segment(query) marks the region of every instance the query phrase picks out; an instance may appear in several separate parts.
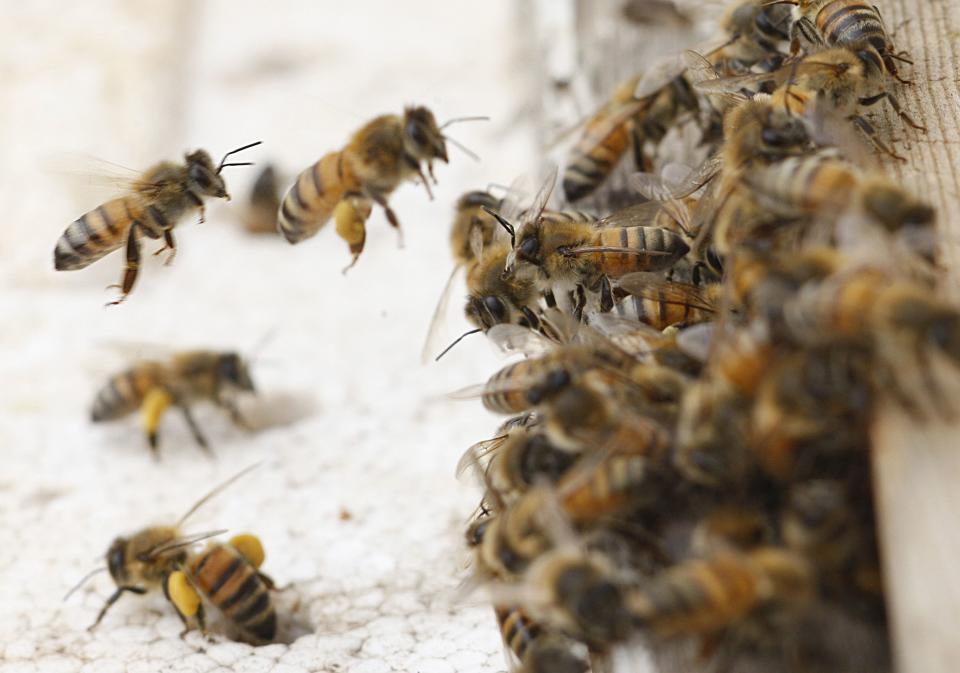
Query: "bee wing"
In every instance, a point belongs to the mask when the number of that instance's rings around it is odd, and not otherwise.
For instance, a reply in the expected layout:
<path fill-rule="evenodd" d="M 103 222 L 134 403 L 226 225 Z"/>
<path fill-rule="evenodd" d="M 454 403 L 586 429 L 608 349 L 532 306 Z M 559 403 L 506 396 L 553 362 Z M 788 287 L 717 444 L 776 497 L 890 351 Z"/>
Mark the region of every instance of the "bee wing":
<path fill-rule="evenodd" d="M 640 100 L 656 93 L 677 77 L 684 73 L 687 66 L 681 54 L 676 54 L 659 59 L 645 71 L 634 91 L 634 96 Z"/>
<path fill-rule="evenodd" d="M 716 326 L 712 321 L 691 326 L 679 331 L 676 337 L 677 344 L 681 351 L 700 362 L 706 362 L 714 341 L 714 336 L 716 332 Z"/>
<path fill-rule="evenodd" d="M 686 50 L 681 54 L 686 68 L 686 76 L 688 81 L 695 86 L 699 83 L 705 81 L 720 79 L 722 75 L 715 68 L 713 64 L 703 55 L 693 50 Z"/>
<path fill-rule="evenodd" d="M 675 200 L 685 198 L 692 195 L 712 181 L 720 171 L 722 167 L 722 158 L 716 153 L 704 161 L 701 165 L 694 169 L 678 164 L 668 164 L 659 176 L 654 174 L 639 172 L 631 174 L 629 179 L 630 185 L 648 199 L 659 201 Z"/>
<path fill-rule="evenodd" d="M 818 105 L 818 99 L 814 99 L 806 111 L 807 125 L 810 137 L 817 147 L 834 147 L 838 150 L 842 157 L 867 170 L 880 168 L 876 156 L 861 134 L 852 132 L 851 122 L 829 105 Z"/>
<path fill-rule="evenodd" d="M 474 400 L 489 394 L 495 394 L 520 391 L 525 390 L 538 383 L 540 379 L 536 376 L 528 376 L 522 377 L 518 376 L 505 380 L 467 386 L 448 394 L 447 398 L 455 400 Z"/>
<path fill-rule="evenodd" d="M 624 227 L 651 226 L 663 205 L 657 201 L 649 201 L 620 209 L 597 221 L 594 226 L 598 228 L 609 227 Z"/>
<path fill-rule="evenodd" d="M 717 310 L 716 301 L 705 293 L 703 289 L 693 285 L 667 280 L 655 274 L 637 272 L 620 277 L 617 282 L 618 286 L 632 295 L 647 299 L 668 303 L 674 303 L 713 312 Z"/>
<path fill-rule="evenodd" d="M 558 175 L 558 168 L 555 164 L 549 171 L 536 196 L 532 204 L 523 217 L 523 222 L 534 222 L 540 218 L 548 203 L 553 191 Z"/>
<path fill-rule="evenodd" d="M 673 253 L 664 251 L 640 250 L 634 248 L 630 248 L 610 246 L 581 246 L 573 248 L 566 249 L 566 254 L 571 255 L 591 254 L 600 253 L 613 253 L 634 255 L 640 257 L 661 257 L 674 255 Z"/>
<path fill-rule="evenodd" d="M 488 440 L 475 443 L 466 450 L 457 463 L 455 475 L 459 480 L 468 469 L 482 469 L 480 463 L 483 458 L 498 450 L 504 443 L 507 437 L 506 435 L 501 435 Z"/>
<path fill-rule="evenodd" d="M 622 14 L 628 21 L 644 26 L 654 25 L 659 26 L 668 26 L 678 28 L 686 28 L 692 25 L 692 17 L 679 9 L 672 0 L 628 0 L 622 7 Z"/>
<path fill-rule="evenodd" d="M 654 343 L 663 338 L 660 331 L 644 323 L 639 322 L 634 319 L 617 315 L 613 313 L 596 313 L 588 317 L 589 325 L 605 336 L 621 348 L 634 355 L 645 355 L 651 351 Z M 630 347 L 623 347 L 626 342 Z"/>
<path fill-rule="evenodd" d="M 538 356 L 553 348 L 557 344 L 545 336 L 529 328 L 513 324 L 496 324 L 487 331 L 487 337 L 498 349 L 502 353 L 508 355 L 519 353 L 529 356 Z"/>
<path fill-rule="evenodd" d="M 455 278 L 462 265 L 456 265 L 451 271 L 441 293 L 431 319 L 421 352 L 421 362 L 426 365 L 432 358 L 432 354 L 438 352 L 444 324 L 449 308 L 449 301 Z"/>
<path fill-rule="evenodd" d="M 163 555 L 192 545 L 203 540 L 208 539 L 226 533 L 228 529 L 220 529 L 178 537 L 157 545 L 147 550 L 140 555 L 139 560 L 148 561 L 156 559 Z"/>

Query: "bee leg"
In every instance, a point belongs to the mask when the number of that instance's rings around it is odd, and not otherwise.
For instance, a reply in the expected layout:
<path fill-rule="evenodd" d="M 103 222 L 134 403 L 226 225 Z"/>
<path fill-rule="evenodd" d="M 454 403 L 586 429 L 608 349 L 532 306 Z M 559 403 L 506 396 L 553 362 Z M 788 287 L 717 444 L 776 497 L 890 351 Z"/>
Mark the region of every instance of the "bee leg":
<path fill-rule="evenodd" d="M 613 291 L 608 276 L 602 275 L 600 281 L 600 308 L 601 312 L 607 312 L 611 311 L 614 305 Z"/>
<path fill-rule="evenodd" d="M 389 205 L 385 196 L 381 194 L 374 194 L 370 194 L 370 198 L 380 206 L 384 211 L 390 225 L 396 229 L 398 234 L 399 247 L 403 249 L 404 245 L 402 231 L 400 223 L 394 211 Z"/>
<path fill-rule="evenodd" d="M 433 196 L 429 181 L 423 172 L 422 168 L 418 167 L 418 172 L 421 180 L 424 185 L 427 192 L 429 200 L 433 200 Z M 432 165 L 428 164 L 428 168 L 431 179 L 433 176 Z M 434 178 L 434 184 L 436 181 Z"/>
<path fill-rule="evenodd" d="M 163 247 L 154 252 L 154 256 L 157 256 L 169 249 L 170 253 L 164 263 L 167 266 L 171 265 L 176 255 L 176 246 L 171 229 L 164 229 L 164 239 L 165 243 Z"/>
<path fill-rule="evenodd" d="M 883 95 L 899 117 L 907 124 L 913 128 L 926 133 L 927 129 L 925 126 L 918 124 L 910 117 L 910 115 L 903 111 L 899 101 L 892 95 L 885 92 Z"/>
<path fill-rule="evenodd" d="M 101 621 L 109 609 L 121 596 L 124 592 L 128 592 L 140 595 L 146 594 L 147 589 L 134 586 L 121 586 L 110 596 L 104 606 L 100 611 L 96 620 L 87 630 L 92 631 Z"/>
<path fill-rule="evenodd" d="M 131 291 L 137 278 L 141 256 L 140 245 L 137 235 L 137 229 L 141 226 L 137 220 L 131 224 L 127 237 L 126 248 L 126 266 L 122 284 L 118 286 L 114 285 L 109 287 L 120 287 L 121 291 L 121 295 L 118 299 L 106 304 L 108 306 L 117 305 L 123 302 Z"/>
<path fill-rule="evenodd" d="M 544 291 L 543 296 L 545 301 L 548 308 L 557 308 L 557 301 L 554 293 L 552 288 Z"/>
<path fill-rule="evenodd" d="M 858 115 L 854 115 L 850 119 L 854 124 L 867 138 L 876 148 L 891 157 L 899 161 L 906 162 L 906 158 L 897 154 L 892 150 L 881 140 L 877 136 L 875 128 L 864 118 Z"/>
<path fill-rule="evenodd" d="M 271 577 L 262 572 L 258 572 L 257 574 L 268 590 L 276 590 L 276 585 L 274 581 Z"/>
<path fill-rule="evenodd" d="M 246 431 L 250 432 L 254 430 L 253 426 L 245 418 L 240 411 L 235 401 L 223 398 L 218 401 L 219 406 L 227 410 L 234 424 Z"/>
<path fill-rule="evenodd" d="M 158 431 L 163 415 L 173 402 L 173 398 L 168 391 L 162 388 L 153 388 L 146 393 L 140 408 L 144 428 L 146 432 L 150 448 L 155 459 L 159 459 L 158 438 Z"/>
<path fill-rule="evenodd" d="M 201 205 L 199 205 L 199 219 L 198 224 L 204 224 L 205 222 L 205 207 L 201 202 Z"/>
<path fill-rule="evenodd" d="M 213 456 L 212 452 L 206 439 L 202 433 L 188 406 L 184 405 L 180 405 L 181 410 L 189 428 L 200 448 L 211 457 Z"/>

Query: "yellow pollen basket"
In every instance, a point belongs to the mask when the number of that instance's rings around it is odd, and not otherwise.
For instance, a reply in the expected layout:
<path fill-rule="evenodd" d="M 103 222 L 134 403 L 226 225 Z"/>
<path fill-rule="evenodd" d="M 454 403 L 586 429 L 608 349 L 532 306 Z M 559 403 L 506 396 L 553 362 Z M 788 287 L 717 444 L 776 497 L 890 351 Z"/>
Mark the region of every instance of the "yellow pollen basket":
<path fill-rule="evenodd" d="M 259 568 L 262 564 L 265 558 L 265 553 L 262 544 L 257 536 L 250 534 L 240 534 L 230 539 L 229 544 L 233 547 L 255 568 Z"/>

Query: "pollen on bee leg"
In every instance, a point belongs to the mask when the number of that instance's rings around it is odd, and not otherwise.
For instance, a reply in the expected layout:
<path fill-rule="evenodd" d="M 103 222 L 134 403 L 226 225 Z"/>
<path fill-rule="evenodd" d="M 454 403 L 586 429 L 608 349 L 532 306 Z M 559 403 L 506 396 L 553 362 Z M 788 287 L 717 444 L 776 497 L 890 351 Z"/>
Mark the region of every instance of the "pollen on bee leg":
<path fill-rule="evenodd" d="M 200 604 L 200 596 L 189 582 L 185 574 L 181 571 L 175 571 L 169 575 L 166 581 L 166 590 L 171 601 L 179 612 L 185 617 L 190 617 L 197 614 Z"/>
<path fill-rule="evenodd" d="M 365 224 L 372 211 L 372 205 L 369 199 L 361 196 L 350 196 L 341 200 L 335 208 L 334 213 L 337 234 L 348 243 L 351 252 L 354 256 L 353 264 L 363 249 L 366 235 Z"/>
<path fill-rule="evenodd" d="M 169 392 L 161 388 L 153 388 L 146 395 L 141 405 L 141 411 L 144 428 L 147 434 L 152 447 L 156 447 L 157 439 L 157 433 L 160 422 L 164 413 L 173 404 L 173 399 Z"/>
<path fill-rule="evenodd" d="M 241 534 L 231 538 L 228 543 L 235 548 L 248 562 L 256 568 L 261 566 L 265 558 L 265 552 L 261 543 L 258 537 L 252 534 Z"/>

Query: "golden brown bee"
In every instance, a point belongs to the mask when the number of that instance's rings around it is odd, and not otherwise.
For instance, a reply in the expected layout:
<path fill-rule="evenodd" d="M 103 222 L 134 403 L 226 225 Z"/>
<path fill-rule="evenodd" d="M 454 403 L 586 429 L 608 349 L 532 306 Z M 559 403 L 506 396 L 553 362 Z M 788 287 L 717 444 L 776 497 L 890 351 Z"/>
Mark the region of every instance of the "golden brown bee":
<path fill-rule="evenodd" d="M 675 325 L 692 325 L 713 319 L 718 309 L 720 286 L 715 284 L 702 287 L 674 281 L 665 281 L 640 273 L 625 276 L 619 280 L 615 293 L 616 301 L 612 309 L 616 315 L 649 325 L 659 330 Z"/>
<path fill-rule="evenodd" d="M 446 139 L 432 112 L 424 107 L 407 107 L 402 115 L 384 115 L 377 117 L 354 133 L 344 148 L 328 153 L 301 173 L 283 198 L 278 217 L 279 231 L 292 245 L 314 236 L 334 214 L 338 235 L 347 242 L 353 257 L 348 269 L 355 264 L 364 247 L 366 233 L 365 224 L 372 202 L 382 207 L 390 224 L 399 231 L 400 222 L 388 203 L 388 198 L 399 185 L 406 181 L 419 178 L 432 198 L 428 177 L 433 178 L 432 160 L 448 161 Z"/>
<path fill-rule="evenodd" d="M 166 576 L 164 591 L 189 630 L 192 617 L 202 633 L 206 634 L 204 599 L 217 607 L 232 626 L 238 630 L 242 639 L 253 644 L 264 644 L 272 641 L 276 634 L 277 622 L 269 591 L 274 589 L 274 582 L 259 570 L 265 556 L 261 541 L 254 535 L 244 534 L 233 537 L 227 544 L 211 542 L 201 553 L 191 554 L 182 567 Z"/>
<path fill-rule="evenodd" d="M 789 6 L 767 4 L 762 0 L 747 0 L 737 3 L 731 4 L 720 21 L 720 26 L 731 39 L 721 47 L 709 54 L 709 60 L 721 73 L 730 74 L 747 72 L 752 66 L 759 64 L 765 69 L 772 69 L 782 61 L 782 56 L 778 48 L 780 44 L 788 41 L 790 37 L 791 11 Z"/>
<path fill-rule="evenodd" d="M 697 112 L 699 105 L 690 84 L 676 72 L 653 77 L 648 84 L 641 75 L 633 76 L 618 85 L 610 99 L 586 123 L 582 136 L 570 151 L 562 182 L 564 195 L 568 201 L 574 202 L 587 196 L 598 188 L 611 174 L 633 140 L 635 157 L 638 169 L 647 170 L 643 156 L 644 142 L 659 143 L 683 112 Z M 636 96 L 638 86 L 643 86 L 642 96 Z"/>
<path fill-rule="evenodd" d="M 710 636 L 745 620 L 762 608 L 774 606 L 789 607 L 807 602 L 812 598 L 813 579 L 810 565 L 795 553 L 775 547 L 760 547 L 748 552 L 719 552 L 709 557 L 684 561 L 668 569 L 629 593 L 625 601 L 630 614 L 637 624 L 661 637 L 684 635 Z"/>
<path fill-rule="evenodd" d="M 465 312 L 468 321 L 476 327 L 484 331 L 497 324 L 516 324 L 534 328 L 539 327 L 540 321 L 533 309 L 536 305 L 541 295 L 532 279 L 517 278 L 504 275 L 503 270 L 511 250 L 508 243 L 496 244 L 488 250 L 467 269 L 466 280 L 468 295 Z"/>
<path fill-rule="evenodd" d="M 544 480 L 554 484 L 575 463 L 579 456 L 575 453 L 555 447 L 538 426 L 517 426 L 494 438 L 474 445 L 465 452 L 457 466 L 458 477 L 469 468 L 484 469 L 489 486 L 500 494 L 500 498 L 508 503 L 531 488 L 536 482 Z M 481 461 L 487 457 L 486 466 L 481 468 Z"/>
<path fill-rule="evenodd" d="M 841 47 L 856 50 L 869 46 L 876 50 L 883 60 L 886 71 L 901 82 L 906 82 L 899 76 L 897 62 L 913 63 L 904 52 L 896 52 L 877 7 L 860 0 L 797 0 L 801 16 L 792 29 L 795 38 L 816 46 L 823 43 L 832 47 Z"/>
<path fill-rule="evenodd" d="M 450 233 L 450 245 L 456 265 L 465 265 L 474 261 L 488 248 L 493 244 L 496 233 L 500 226 L 495 219 L 487 210 L 499 211 L 503 204 L 502 200 L 485 191 L 471 191 L 462 195 L 456 204 L 454 221 Z"/>
<path fill-rule="evenodd" d="M 203 450 L 208 450 L 208 444 L 195 421 L 189 407 L 197 401 L 206 400 L 226 409 L 238 426 L 247 427 L 235 403 L 234 394 L 240 391 L 254 392 L 254 386 L 247 365 L 239 355 L 233 352 L 189 351 L 177 354 L 168 361 L 145 361 L 113 377 L 99 392 L 94 402 L 91 417 L 94 422 L 111 421 L 140 410 L 151 451 L 158 458 L 158 429 L 164 413 L 172 406 L 178 407 L 182 412 L 197 442 Z"/>
<path fill-rule="evenodd" d="M 53 261 L 57 270 L 71 270 L 82 269 L 119 248 L 126 246 L 126 267 L 121 286 L 121 296 L 110 304 L 119 304 L 129 295 L 138 276 L 141 257 L 140 238 L 164 239 L 164 246 L 158 253 L 169 249 L 168 264 L 172 259 L 177 247 L 172 232 L 177 223 L 197 210 L 203 223 L 204 197 L 230 198 L 221 174 L 223 168 L 230 166 L 251 165 L 247 162 L 226 163 L 227 157 L 261 143 L 249 144 L 227 153 L 218 165 L 214 165 L 208 153 L 203 150 L 187 153 L 184 164 L 161 162 L 152 167 L 132 182 L 128 193 L 105 203 L 83 215 L 68 226 L 57 242 Z"/>
<path fill-rule="evenodd" d="M 272 165 L 267 165 L 261 171 L 254 182 L 249 195 L 247 207 L 243 215 L 243 223 L 246 230 L 251 233 L 258 234 L 275 234 L 277 230 L 277 215 L 280 204 L 280 195 L 276 168 Z"/>
<path fill-rule="evenodd" d="M 682 236 L 670 230 L 638 225 L 635 221 L 638 215 L 641 222 L 646 222 L 647 209 L 628 208 L 596 222 L 559 221 L 540 218 L 524 223 L 516 233 L 514 246 L 507 258 L 504 272 L 509 275 L 534 276 L 543 290 L 555 284 L 562 286 L 578 286 L 601 293 L 600 310 L 609 310 L 614 305 L 610 281 L 633 272 L 658 271 L 670 268 L 690 250 Z"/>
<path fill-rule="evenodd" d="M 525 611 L 520 608 L 494 607 L 504 644 L 516 658 L 518 666 L 513 669 L 514 673 L 585 673 L 589 668 L 588 664 L 573 651 L 574 644 L 567 638 L 544 627 L 529 617 Z"/>
<path fill-rule="evenodd" d="M 188 519 L 203 505 L 257 466 L 253 465 L 243 470 L 216 487 L 201 498 L 173 525 L 160 525 L 147 527 L 129 536 L 118 536 L 111 544 L 105 555 L 106 567 L 98 569 L 86 576 L 67 594 L 67 598 L 97 572 L 108 570 L 117 588 L 100 611 L 96 620 L 88 629 L 93 630 L 102 620 L 109 608 L 126 592 L 142 595 L 157 589 L 164 588 L 170 575 L 187 563 L 190 547 L 199 541 L 226 532 L 221 530 L 189 535 L 182 534 L 181 529 Z"/>

